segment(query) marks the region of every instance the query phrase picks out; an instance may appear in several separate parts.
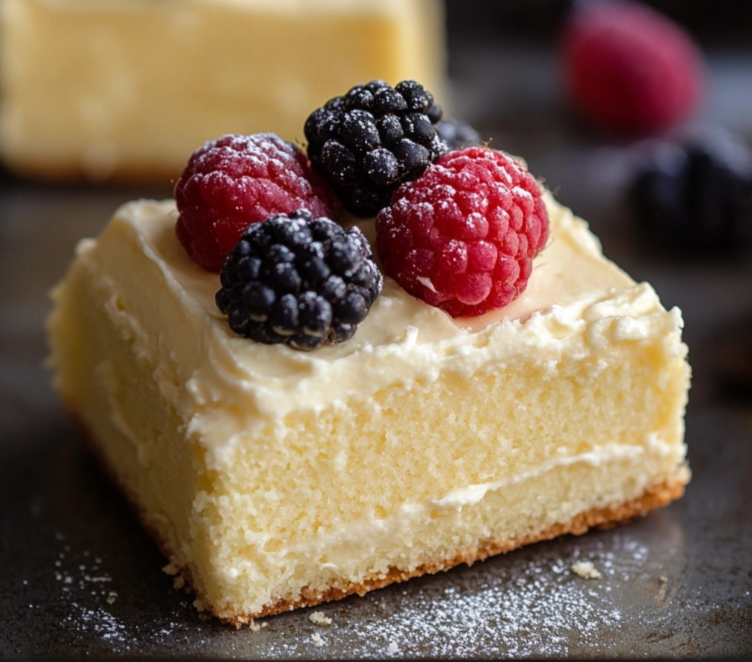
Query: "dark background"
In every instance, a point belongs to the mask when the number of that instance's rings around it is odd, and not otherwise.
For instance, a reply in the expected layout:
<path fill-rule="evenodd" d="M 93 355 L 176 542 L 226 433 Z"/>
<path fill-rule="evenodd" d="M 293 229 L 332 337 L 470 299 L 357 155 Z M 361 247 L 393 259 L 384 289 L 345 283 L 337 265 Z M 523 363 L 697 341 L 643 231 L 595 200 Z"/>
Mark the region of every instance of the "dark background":
<path fill-rule="evenodd" d="M 546 44 L 551 36 L 555 36 L 571 8 L 577 3 L 573 0 L 446 0 L 448 30 L 450 39 L 458 35 L 469 36 L 474 35 L 482 39 L 510 36 Z M 736 0 L 647 0 L 643 3 L 665 14 L 690 31 L 697 40 L 704 45 L 716 45 L 724 47 L 734 44 L 749 48 L 752 35 L 752 4 Z M 583 5 L 589 0 L 580 0 Z"/>

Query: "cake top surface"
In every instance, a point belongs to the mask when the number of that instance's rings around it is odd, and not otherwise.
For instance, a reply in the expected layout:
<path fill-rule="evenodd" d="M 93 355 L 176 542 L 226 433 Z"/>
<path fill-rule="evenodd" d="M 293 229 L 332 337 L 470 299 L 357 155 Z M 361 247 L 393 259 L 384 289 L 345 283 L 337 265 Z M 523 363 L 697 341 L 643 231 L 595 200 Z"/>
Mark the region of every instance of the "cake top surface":
<path fill-rule="evenodd" d="M 634 286 L 635 282 L 617 266 L 603 257 L 599 243 L 583 220 L 573 216 L 570 210 L 558 204 L 551 195 L 546 195 L 546 202 L 552 228 L 551 239 L 545 249 L 535 260 L 533 272 L 525 292 L 508 306 L 481 316 L 452 319 L 442 311 L 410 296 L 390 278 L 386 279 L 384 291 L 352 342 L 378 344 L 387 342 L 409 326 L 420 328 L 426 340 L 434 340 L 455 335 L 463 330 L 477 332 L 503 320 L 526 320 L 534 313 L 550 309 L 554 305 L 564 306 L 577 300 L 584 294 L 611 288 L 624 288 Z M 171 200 L 159 203 L 142 201 L 136 207 L 126 206 L 121 213 L 138 233 L 141 241 L 150 247 L 186 293 L 212 316 L 222 318 L 213 299 L 220 285 L 218 275 L 207 272 L 192 261 L 175 239 L 174 226 L 177 213 Z M 352 224 L 358 225 L 373 245 L 374 239 L 373 221 L 352 220 Z"/>

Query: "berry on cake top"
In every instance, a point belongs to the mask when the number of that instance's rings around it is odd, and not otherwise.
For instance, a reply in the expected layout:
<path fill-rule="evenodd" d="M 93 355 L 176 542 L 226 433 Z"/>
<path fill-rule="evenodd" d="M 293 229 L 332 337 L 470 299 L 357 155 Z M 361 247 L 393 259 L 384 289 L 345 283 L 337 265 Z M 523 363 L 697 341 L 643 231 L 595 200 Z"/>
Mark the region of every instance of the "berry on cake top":
<path fill-rule="evenodd" d="M 540 185 L 522 164 L 504 153 L 487 148 L 474 147 L 444 155 L 418 179 L 400 187 L 393 197 L 391 206 L 382 210 L 376 218 L 377 248 L 385 273 L 395 279 L 406 291 L 453 316 L 476 316 L 507 305 L 521 294 L 526 286 L 532 270 L 532 260 L 544 247 L 548 237 L 549 225 Z"/>
<path fill-rule="evenodd" d="M 402 81 L 393 88 L 383 81 L 376 80 L 353 88 L 343 96 L 335 97 L 311 114 L 305 124 L 305 135 L 308 142 L 308 155 L 315 170 L 325 179 L 347 211 L 359 217 L 372 216 L 389 204 L 392 195 L 399 185 L 420 176 L 428 165 L 448 149 L 434 126 L 442 118 L 442 111 L 431 94 L 415 81 Z"/>
<path fill-rule="evenodd" d="M 311 350 L 350 339 L 382 289 L 383 278 L 373 260 L 370 246 L 361 231 L 355 226 L 347 230 L 327 218 L 313 218 L 308 211 L 302 210 L 288 215 L 275 215 L 264 221 L 249 225 L 224 263 L 221 273 L 222 288 L 216 295 L 217 307 L 228 316 L 230 328 L 241 335 L 266 344 L 284 343 L 296 349 Z"/>
<path fill-rule="evenodd" d="M 446 143 L 448 150 L 460 150 L 469 147 L 484 145 L 479 132 L 469 124 L 459 120 L 448 119 L 440 121 L 435 127 L 441 139 Z"/>
<path fill-rule="evenodd" d="M 532 260 L 546 244 L 549 228 L 541 187 L 520 161 L 487 147 L 463 147 L 481 140 L 473 128 L 457 120 L 438 124 L 442 114 L 431 94 L 415 81 L 404 81 L 393 87 L 382 81 L 372 81 L 328 102 L 309 116 L 305 126 L 311 164 L 299 149 L 270 133 L 249 136 L 227 135 L 206 144 L 193 154 L 174 191 L 179 213 L 175 232 L 194 262 L 221 275 L 215 302 L 235 333 L 265 344 L 284 343 L 295 349 L 310 350 L 350 339 L 382 290 L 383 279 L 364 234 L 356 226 L 346 230 L 330 219 L 332 197 L 355 215 L 375 215 L 376 246 L 384 271 L 410 294 L 454 317 L 479 315 L 506 306 L 524 291 L 532 270 Z"/>
<path fill-rule="evenodd" d="M 330 216 L 329 194 L 317 176 L 312 172 L 305 156 L 297 147 L 273 134 L 258 134 L 249 136 L 226 135 L 207 143 L 192 155 L 175 188 L 175 198 L 180 215 L 176 227 L 177 236 L 188 253 L 198 264 L 211 271 L 219 272 L 223 262 L 250 223 L 262 221 L 274 214 L 294 212 L 299 209 L 307 209 L 315 216 Z"/>

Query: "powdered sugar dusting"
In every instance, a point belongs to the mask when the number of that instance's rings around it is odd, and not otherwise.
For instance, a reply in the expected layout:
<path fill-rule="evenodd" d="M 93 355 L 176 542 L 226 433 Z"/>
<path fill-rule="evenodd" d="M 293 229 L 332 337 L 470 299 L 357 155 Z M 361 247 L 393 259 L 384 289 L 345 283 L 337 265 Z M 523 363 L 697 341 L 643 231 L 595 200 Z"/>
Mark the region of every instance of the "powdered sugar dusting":
<path fill-rule="evenodd" d="M 117 593 L 108 589 L 108 584 L 113 581 L 111 575 L 102 568 L 103 562 L 101 558 L 92 555 L 90 551 L 74 552 L 69 544 L 63 544 L 62 550 L 58 552 L 55 562 L 54 580 L 62 584 L 61 592 L 65 593 L 88 592 L 93 596 L 103 596 L 109 598 L 117 598 Z M 65 543 L 64 536 L 58 532 L 56 538 L 60 543 Z"/>
<path fill-rule="evenodd" d="M 102 608 L 98 609 L 92 609 L 81 606 L 74 601 L 71 605 L 71 612 L 63 621 L 65 625 L 77 632 L 84 634 L 97 636 L 103 640 L 123 644 L 120 650 L 130 651 L 129 642 L 131 638 L 125 625 L 114 616 Z"/>
<path fill-rule="evenodd" d="M 364 598 L 351 597 L 345 600 L 264 619 L 238 630 L 197 613 L 191 604 L 192 597 L 172 591 L 170 576 L 159 589 L 175 597 L 174 607 L 152 608 L 148 603 L 148 586 L 120 589 L 117 576 L 106 571 L 107 560 L 76 549 L 60 537 L 62 549 L 54 569 L 68 611 L 61 624 L 77 640 L 87 642 L 87 649 L 115 654 L 156 654 L 179 650 L 182 654 L 272 659 L 349 656 L 387 659 L 420 656 L 443 657 L 510 656 L 515 657 L 606 656 L 609 652 L 608 633 L 630 633 L 633 617 L 623 611 L 624 593 L 631 585 L 649 589 L 656 600 L 663 600 L 667 585 L 658 581 L 672 545 L 670 531 L 661 549 L 652 550 L 628 533 L 618 532 L 581 538 L 570 538 L 521 550 L 507 556 L 370 593 Z M 602 575 L 598 581 L 584 581 L 571 570 L 574 565 L 592 563 Z M 136 610 L 137 619 L 127 610 Z"/>
<path fill-rule="evenodd" d="M 460 588 L 452 586 L 446 588 L 442 599 L 438 600 L 420 593 L 407 602 L 405 608 L 383 621 L 365 625 L 363 633 L 367 639 L 383 642 L 398 641 L 415 644 L 416 640 L 431 641 L 434 655 L 470 655 L 477 651 L 482 640 L 484 653 L 518 656 L 567 654 L 572 631 L 579 631 L 580 637 L 594 637 L 601 629 L 615 627 L 623 619 L 620 610 L 596 592 L 572 581 L 568 566 L 562 563 L 553 565 L 532 563 L 521 575 L 503 583 L 491 582 L 481 590 L 465 592 Z"/>
<path fill-rule="evenodd" d="M 467 568 L 418 580 L 407 590 L 403 585 L 370 594 L 363 601 L 356 598 L 326 606 L 328 615 L 337 615 L 329 629 L 327 643 L 333 652 L 346 650 L 351 656 L 386 658 L 394 656 L 469 657 L 478 656 L 551 657 L 576 654 L 585 650 L 594 655 L 607 655 L 609 651 L 604 633 L 627 627 L 630 618 L 623 613 L 617 587 L 636 578 L 647 578 L 651 571 L 648 565 L 649 549 L 635 540 L 613 532 L 607 542 L 590 539 L 588 546 L 566 545 L 564 551 L 555 557 L 548 553 L 537 555 L 531 550 Z M 296 657 L 306 652 L 293 638 L 269 637 L 260 653 L 262 657 Z M 573 564 L 595 562 L 602 576 L 598 582 L 585 582 L 571 571 Z M 308 619 L 310 615 L 304 612 L 270 619 L 270 635 L 284 619 Z"/>
<path fill-rule="evenodd" d="M 131 618 L 121 617 L 121 591 L 112 587 L 120 585 L 114 576 L 106 569 L 107 561 L 87 550 L 81 550 L 58 531 L 54 537 L 61 547 L 56 556 L 52 575 L 59 588 L 59 602 L 63 604 L 66 612 L 60 622 L 64 629 L 76 639 L 83 639 L 92 643 L 96 650 L 103 650 L 117 654 L 143 652 L 143 638 L 147 634 L 155 650 L 165 650 L 174 646 L 182 640 L 186 644 L 204 643 L 201 637 L 196 639 L 193 609 L 187 599 L 180 602 L 180 608 L 171 614 L 163 614 L 158 624 L 145 621 L 142 626 L 134 626 Z M 142 587 L 133 590 L 143 592 Z"/>

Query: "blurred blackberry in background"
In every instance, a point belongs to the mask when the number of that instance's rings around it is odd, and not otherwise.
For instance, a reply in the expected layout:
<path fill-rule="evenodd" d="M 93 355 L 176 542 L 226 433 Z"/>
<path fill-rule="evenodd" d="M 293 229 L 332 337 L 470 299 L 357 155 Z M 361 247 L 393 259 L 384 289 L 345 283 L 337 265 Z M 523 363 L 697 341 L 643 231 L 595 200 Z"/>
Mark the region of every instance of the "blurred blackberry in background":
<path fill-rule="evenodd" d="M 346 230 L 336 223 L 324 217 L 313 219 L 309 211 L 301 210 L 288 215 L 280 214 L 250 225 L 224 262 L 220 276 L 222 288 L 216 294 L 217 308 L 228 317 L 228 323 L 235 333 L 265 344 L 284 343 L 294 348 L 307 351 L 348 340 L 366 316 L 381 290 L 383 278 L 374 261 L 368 241 L 357 227 Z"/>
<path fill-rule="evenodd" d="M 464 122 L 456 120 L 443 120 L 436 125 L 436 129 L 440 137 L 447 145 L 450 150 L 458 150 L 475 146 L 482 146 L 483 142 L 477 131 L 470 125 Z"/>
<path fill-rule="evenodd" d="M 418 178 L 432 162 L 447 150 L 434 125 L 442 118 L 442 109 L 434 103 L 433 96 L 415 81 L 402 81 L 393 88 L 382 80 L 352 87 L 344 96 L 332 98 L 325 106 L 314 111 L 305 122 L 305 135 L 308 142 L 308 156 L 316 172 L 324 178 L 347 211 L 359 217 L 372 216 L 390 203 L 392 193 L 403 183 Z"/>
<path fill-rule="evenodd" d="M 634 178 L 630 190 L 630 200 L 636 222 L 648 243 L 663 248 L 674 248 L 688 252 L 721 254 L 733 252 L 746 244 L 752 234 L 752 153 L 742 142 L 726 133 L 716 132 L 681 142 L 664 142 L 655 144 L 647 162 Z"/>
<path fill-rule="evenodd" d="M 733 396 L 740 396 L 750 402 L 749 398 L 752 397 L 752 310 L 747 310 L 739 317 L 724 326 L 715 329 L 712 339 L 712 351 L 714 358 L 714 371 L 719 385 L 726 394 Z"/>

